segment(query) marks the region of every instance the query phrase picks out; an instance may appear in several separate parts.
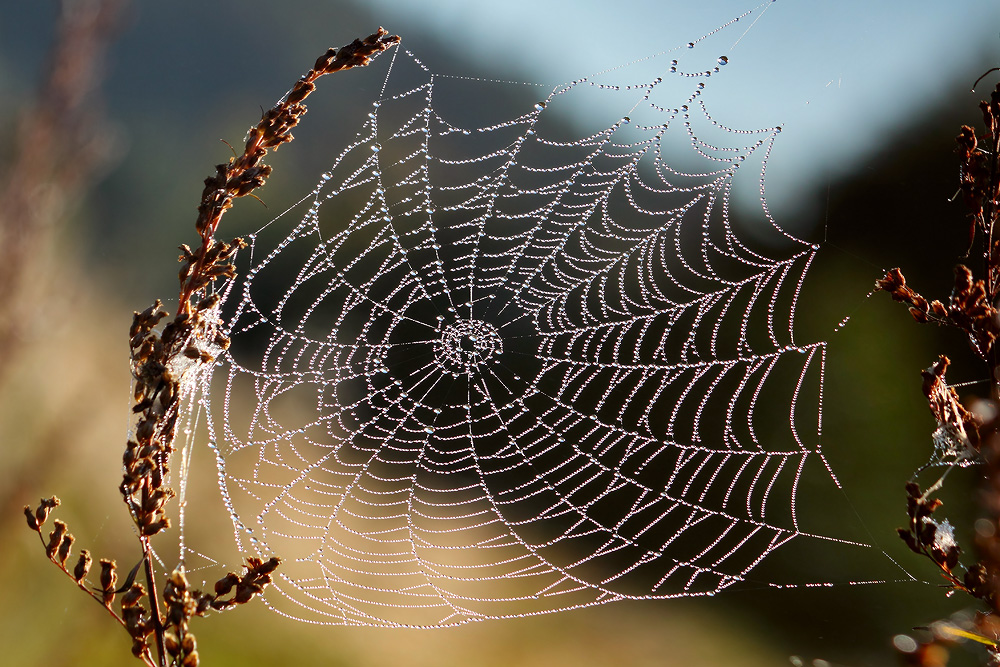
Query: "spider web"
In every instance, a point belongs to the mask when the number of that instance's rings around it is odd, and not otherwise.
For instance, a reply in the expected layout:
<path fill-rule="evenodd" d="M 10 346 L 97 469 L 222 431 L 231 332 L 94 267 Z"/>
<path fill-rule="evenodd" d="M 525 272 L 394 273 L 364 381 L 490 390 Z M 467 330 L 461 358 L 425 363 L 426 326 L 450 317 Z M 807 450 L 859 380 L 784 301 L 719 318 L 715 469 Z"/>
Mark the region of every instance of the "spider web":
<path fill-rule="evenodd" d="M 839 485 L 819 446 L 826 342 L 796 340 L 795 307 L 818 246 L 778 225 L 764 204 L 764 169 L 780 127 L 736 130 L 713 120 L 703 99 L 706 86 L 729 61 L 715 52 L 705 67 L 693 56 L 707 35 L 669 62 L 669 54 L 644 61 L 650 76 L 625 67 L 548 89 L 438 75 L 400 48 L 388 55 L 384 83 L 358 133 L 308 197 L 308 208 L 290 232 L 278 219 L 246 238 L 252 246 L 239 280 L 225 289 L 225 326 L 233 339 L 203 394 L 222 490 L 242 551 L 285 559 L 267 603 L 291 617 L 325 624 L 436 626 L 557 611 L 620 600 L 709 595 L 755 578 L 764 559 L 792 541 L 852 542 L 806 529 L 798 511 L 803 484 Z M 757 191 L 758 212 L 743 219 L 730 209 L 739 175 Z M 570 112 L 581 107 L 597 110 L 584 119 Z"/>

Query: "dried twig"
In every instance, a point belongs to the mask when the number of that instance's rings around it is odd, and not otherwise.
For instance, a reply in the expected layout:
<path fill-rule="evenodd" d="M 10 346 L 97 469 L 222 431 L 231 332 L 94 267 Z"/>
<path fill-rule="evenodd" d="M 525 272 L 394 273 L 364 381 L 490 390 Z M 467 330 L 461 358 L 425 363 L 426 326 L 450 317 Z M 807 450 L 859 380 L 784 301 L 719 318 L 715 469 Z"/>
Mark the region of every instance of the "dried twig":
<path fill-rule="evenodd" d="M 917 322 L 956 327 L 967 335 L 972 349 L 988 367 L 991 380 L 991 399 L 986 418 L 965 407 L 944 378 L 950 361 L 943 356 L 923 373 L 923 390 L 938 425 L 932 436 L 935 446 L 935 463 L 951 466 L 978 463 L 985 469 L 986 485 L 982 494 L 982 505 L 988 517 L 977 522 L 976 545 L 981 559 L 965 567 L 961 563 L 962 551 L 949 520 L 934 518 L 943 502 L 932 495 L 942 486 L 944 475 L 924 492 L 913 480 L 906 485 L 908 526 L 897 531 L 910 549 L 934 562 L 951 592 L 962 591 L 987 605 L 965 629 L 938 623 L 948 631 L 936 632 L 907 652 L 906 663 L 921 667 L 945 664 L 948 645 L 959 639 L 971 639 L 985 646 L 993 663 L 1000 661 L 1000 417 L 995 416 L 1000 402 L 1000 370 L 996 342 L 1000 335 L 1000 234 L 994 234 L 1000 211 L 1000 83 L 987 101 L 980 102 L 985 128 L 981 134 L 964 125 L 956 139 L 961 163 L 960 191 L 968 213 L 968 256 L 980 238 L 984 278 L 975 279 L 973 270 L 964 265 L 956 266 L 954 287 L 948 300 L 928 300 L 908 286 L 898 267 L 876 282 L 876 289 L 887 291 L 894 300 L 904 303 Z"/>
<path fill-rule="evenodd" d="M 179 303 L 174 317 L 160 329 L 160 321 L 169 316 L 158 299 L 143 312 L 136 312 L 128 335 L 135 386 L 133 412 L 137 414 L 136 426 L 123 455 L 124 475 L 119 489 L 137 527 L 144 556 L 119 588 L 115 561 L 101 559 L 100 588 L 90 589 L 84 583 L 90 568 L 90 553 L 84 552 L 72 573 L 65 567 L 74 539 L 59 521 L 45 546 L 48 557 L 124 626 L 133 640 L 133 653 L 150 665 L 196 667 L 199 662 L 195 639 L 189 628 L 189 620 L 212 609 L 222 611 L 250 601 L 268 585 L 281 559 L 248 558 L 244 574 L 229 573 L 217 582 L 212 595 L 190 588 L 181 564 L 169 575 L 161 603 L 157 596 L 150 539 L 170 526 L 165 507 L 175 493 L 166 485 L 182 401 L 229 343 L 220 329 L 215 281 L 236 276 L 230 260 L 244 244 L 241 239 L 221 243 L 214 238 L 221 219 L 236 198 L 249 195 L 265 183 L 272 169 L 261 162 L 268 151 L 292 140 L 291 130 L 307 111 L 303 102 L 316 87 L 314 81 L 323 75 L 368 64 L 371 59 L 400 40 L 381 29 L 340 49 L 329 49 L 275 107 L 265 113 L 259 123 L 250 129 L 243 153 L 216 167 L 215 174 L 206 179 L 196 224 L 201 243 L 195 250 L 181 245 Z M 29 527 L 38 532 L 58 500 L 44 501 L 34 512 L 24 507 Z M 141 566 L 147 586 L 133 582 Z M 121 615 L 111 605 L 121 592 Z M 156 642 L 156 663 L 148 643 L 151 636 Z"/>

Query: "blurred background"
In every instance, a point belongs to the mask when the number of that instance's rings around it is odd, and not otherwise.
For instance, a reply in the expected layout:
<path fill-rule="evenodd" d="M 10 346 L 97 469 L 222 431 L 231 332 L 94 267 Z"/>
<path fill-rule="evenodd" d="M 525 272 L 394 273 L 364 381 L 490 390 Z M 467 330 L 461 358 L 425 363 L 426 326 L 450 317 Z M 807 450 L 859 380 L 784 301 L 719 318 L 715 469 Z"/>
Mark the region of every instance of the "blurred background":
<path fill-rule="evenodd" d="M 176 245 L 194 240 L 193 221 L 204 178 L 246 131 L 324 50 L 386 26 L 434 72 L 555 85 L 691 42 L 754 6 L 752 2 L 597 1 L 473 3 L 454 0 L 341 2 L 232 0 L 135 3 L 124 0 L 71 0 L 22 3 L 2 0 L 0 15 L 0 338 L 0 536 L 5 549 L 0 637 L 9 664 L 134 664 L 125 634 L 48 563 L 22 519 L 21 506 L 56 493 L 65 502 L 56 515 L 68 522 L 80 546 L 129 566 L 140 556 L 117 490 L 130 395 L 126 335 L 133 311 L 176 294 Z M 1000 8 L 994 0 L 965 0 L 955 3 L 779 0 L 761 7 L 725 35 L 729 64 L 704 97 L 718 121 L 740 128 L 783 126 L 768 168 L 768 204 L 780 223 L 824 244 L 799 318 L 810 340 L 829 339 L 823 446 L 845 486 L 845 504 L 876 543 L 924 583 L 729 593 L 714 598 L 611 605 L 583 611 L 435 631 L 314 627 L 291 623 L 256 605 L 196 624 L 204 665 L 260 665 L 283 661 L 335 665 L 780 665 L 819 660 L 835 665 L 895 665 L 891 637 L 961 610 L 966 601 L 946 598 L 928 567 L 896 543 L 895 527 L 905 521 L 903 484 L 929 456 L 932 421 L 920 392 L 919 371 L 945 352 L 955 361 L 950 382 L 983 380 L 962 337 L 914 324 L 904 309 L 869 291 L 884 269 L 898 265 L 917 290 L 943 298 L 967 239 L 964 209 L 948 200 L 958 187 L 954 139 L 960 125 L 980 123 L 977 105 L 997 81 L 993 74 L 971 95 L 974 79 L 1000 62 Z M 341 121 L 378 90 L 382 79 L 357 70 L 323 80 L 294 143 L 273 155 L 274 176 L 261 194 L 268 208 L 246 199 L 226 218 L 227 236 L 255 229 L 307 193 L 357 127 Z M 967 541 L 975 508 L 975 474 L 964 470 L 948 478 L 947 512 Z M 194 493 L 212 494 L 214 471 L 207 471 Z M 818 561 L 803 568 L 802 581 L 825 565 Z"/>

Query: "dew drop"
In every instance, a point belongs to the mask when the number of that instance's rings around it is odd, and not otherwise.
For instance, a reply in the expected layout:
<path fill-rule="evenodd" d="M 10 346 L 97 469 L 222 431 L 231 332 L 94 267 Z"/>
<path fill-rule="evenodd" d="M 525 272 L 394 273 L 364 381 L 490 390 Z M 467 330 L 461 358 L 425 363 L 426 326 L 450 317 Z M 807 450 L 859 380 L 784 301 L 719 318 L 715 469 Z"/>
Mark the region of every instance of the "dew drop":
<path fill-rule="evenodd" d="M 893 637 L 892 642 L 895 648 L 902 653 L 907 654 L 915 653 L 919 647 L 916 641 L 910 636 L 902 634 L 899 634 Z"/>
<path fill-rule="evenodd" d="M 534 107 L 536 111 L 541 111 L 547 106 L 546 102 L 542 101 L 535 104 Z"/>
<path fill-rule="evenodd" d="M 693 42 L 689 42 L 687 46 L 687 48 L 692 49 L 695 47 L 695 43 Z"/>
<path fill-rule="evenodd" d="M 728 64 L 729 60 L 728 57 L 723 55 L 719 57 L 717 61 L 720 66 L 724 66 Z"/>

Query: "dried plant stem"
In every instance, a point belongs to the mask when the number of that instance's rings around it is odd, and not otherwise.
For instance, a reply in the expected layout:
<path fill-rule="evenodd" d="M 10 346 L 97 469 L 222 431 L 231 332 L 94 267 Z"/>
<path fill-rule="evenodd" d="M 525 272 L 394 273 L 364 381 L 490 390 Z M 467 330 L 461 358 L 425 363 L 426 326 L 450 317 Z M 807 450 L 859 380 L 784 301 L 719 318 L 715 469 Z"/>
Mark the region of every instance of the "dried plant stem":
<path fill-rule="evenodd" d="M 968 213 L 968 256 L 977 246 L 982 250 L 983 278 L 974 280 L 973 270 L 962 264 L 955 267 L 955 284 L 948 299 L 930 301 L 909 287 L 898 267 L 876 282 L 876 289 L 887 291 L 894 300 L 905 303 L 916 322 L 952 326 L 966 333 L 972 349 L 985 364 L 990 374 L 990 408 L 979 412 L 966 408 L 944 378 L 949 361 L 944 355 L 923 373 L 923 390 L 938 426 L 933 434 L 935 453 L 933 462 L 950 466 L 978 463 L 984 470 L 985 483 L 981 493 L 981 505 L 988 519 L 976 529 L 979 560 L 966 566 L 959 561 L 964 556 L 949 520 L 934 517 L 943 502 L 935 496 L 945 476 L 923 492 L 914 480 L 906 485 L 909 524 L 897 532 L 911 550 L 933 561 L 952 592 L 961 591 L 981 601 L 987 607 L 966 630 L 956 629 L 957 635 L 986 645 L 993 665 L 1000 659 L 1000 413 L 1000 354 L 996 344 L 1000 334 L 1000 236 L 994 234 L 1000 213 L 1000 83 L 988 99 L 980 104 L 985 129 L 978 133 L 971 126 L 963 126 L 956 139 L 961 163 L 960 191 Z M 954 636 L 935 635 L 907 656 L 907 663 L 923 667 L 944 663 L 934 662 Z"/>
<path fill-rule="evenodd" d="M 157 654 L 161 667 L 165 666 L 166 653 L 164 643 L 164 625 L 161 613 L 160 601 L 157 594 L 157 587 L 152 566 L 152 557 L 151 548 L 148 537 L 142 537 L 141 541 L 143 549 L 143 566 L 150 599 L 150 609 Z"/>
<path fill-rule="evenodd" d="M 229 573 L 214 585 L 214 593 L 203 593 L 188 586 L 182 562 L 168 575 L 162 598 L 158 597 L 150 539 L 171 525 L 164 508 L 175 492 L 166 485 L 182 402 L 205 372 L 210 372 L 215 359 L 230 343 L 220 328 L 219 297 L 213 292 L 216 280 L 236 276 L 230 260 L 244 244 L 240 238 L 227 243 L 214 239 L 219 223 L 236 198 L 250 195 L 265 183 L 272 169 L 261 161 L 268 151 L 294 139 L 290 132 L 307 111 L 303 102 L 315 89 L 315 82 L 320 76 L 368 64 L 372 58 L 400 41 L 381 29 L 340 49 L 329 49 L 280 101 L 249 132 L 243 154 L 217 166 L 215 174 L 205 180 L 196 227 L 201 243 L 195 250 L 182 245 L 179 301 L 175 316 L 161 329 L 158 323 L 168 316 L 159 299 L 143 312 L 136 312 L 129 332 L 136 424 L 123 454 L 124 475 L 119 489 L 138 530 L 144 557 L 119 589 L 115 562 L 102 559 L 100 595 L 88 589 L 85 583 L 91 557 L 85 551 L 71 574 L 65 564 L 75 539 L 58 520 L 45 548 L 49 558 L 110 612 L 125 627 L 133 641 L 132 653 L 150 665 L 196 667 L 199 663 L 195 639 L 188 626 L 190 619 L 212 609 L 222 611 L 250 601 L 268 585 L 281 559 L 248 557 L 243 574 Z M 35 511 L 24 508 L 29 527 L 38 533 L 58 499 L 43 500 Z M 133 582 L 140 565 L 144 571 L 146 588 Z M 121 616 L 110 607 L 121 591 Z M 154 664 L 148 641 L 151 634 L 157 651 Z M 148 609 L 140 600 L 149 595 Z"/>
<path fill-rule="evenodd" d="M 230 160 L 228 164 L 218 165 L 215 176 L 206 179 L 196 227 L 202 241 L 201 247 L 186 259 L 186 266 L 181 273 L 182 283 L 177 315 L 191 314 L 191 297 L 204 287 L 206 279 L 212 279 L 212 256 L 213 238 L 222 216 L 231 206 L 235 198 L 250 194 L 257 188 L 263 185 L 272 169 L 260 163 L 267 151 L 293 139 L 290 130 L 297 125 L 307 109 L 302 103 L 316 88 L 315 81 L 324 75 L 369 64 L 371 58 L 399 42 L 399 36 L 391 36 L 381 27 L 377 32 L 363 40 L 359 39 L 340 49 L 329 49 L 295 85 L 285 98 L 264 114 L 258 125 L 250 129 L 243 154 Z"/>

